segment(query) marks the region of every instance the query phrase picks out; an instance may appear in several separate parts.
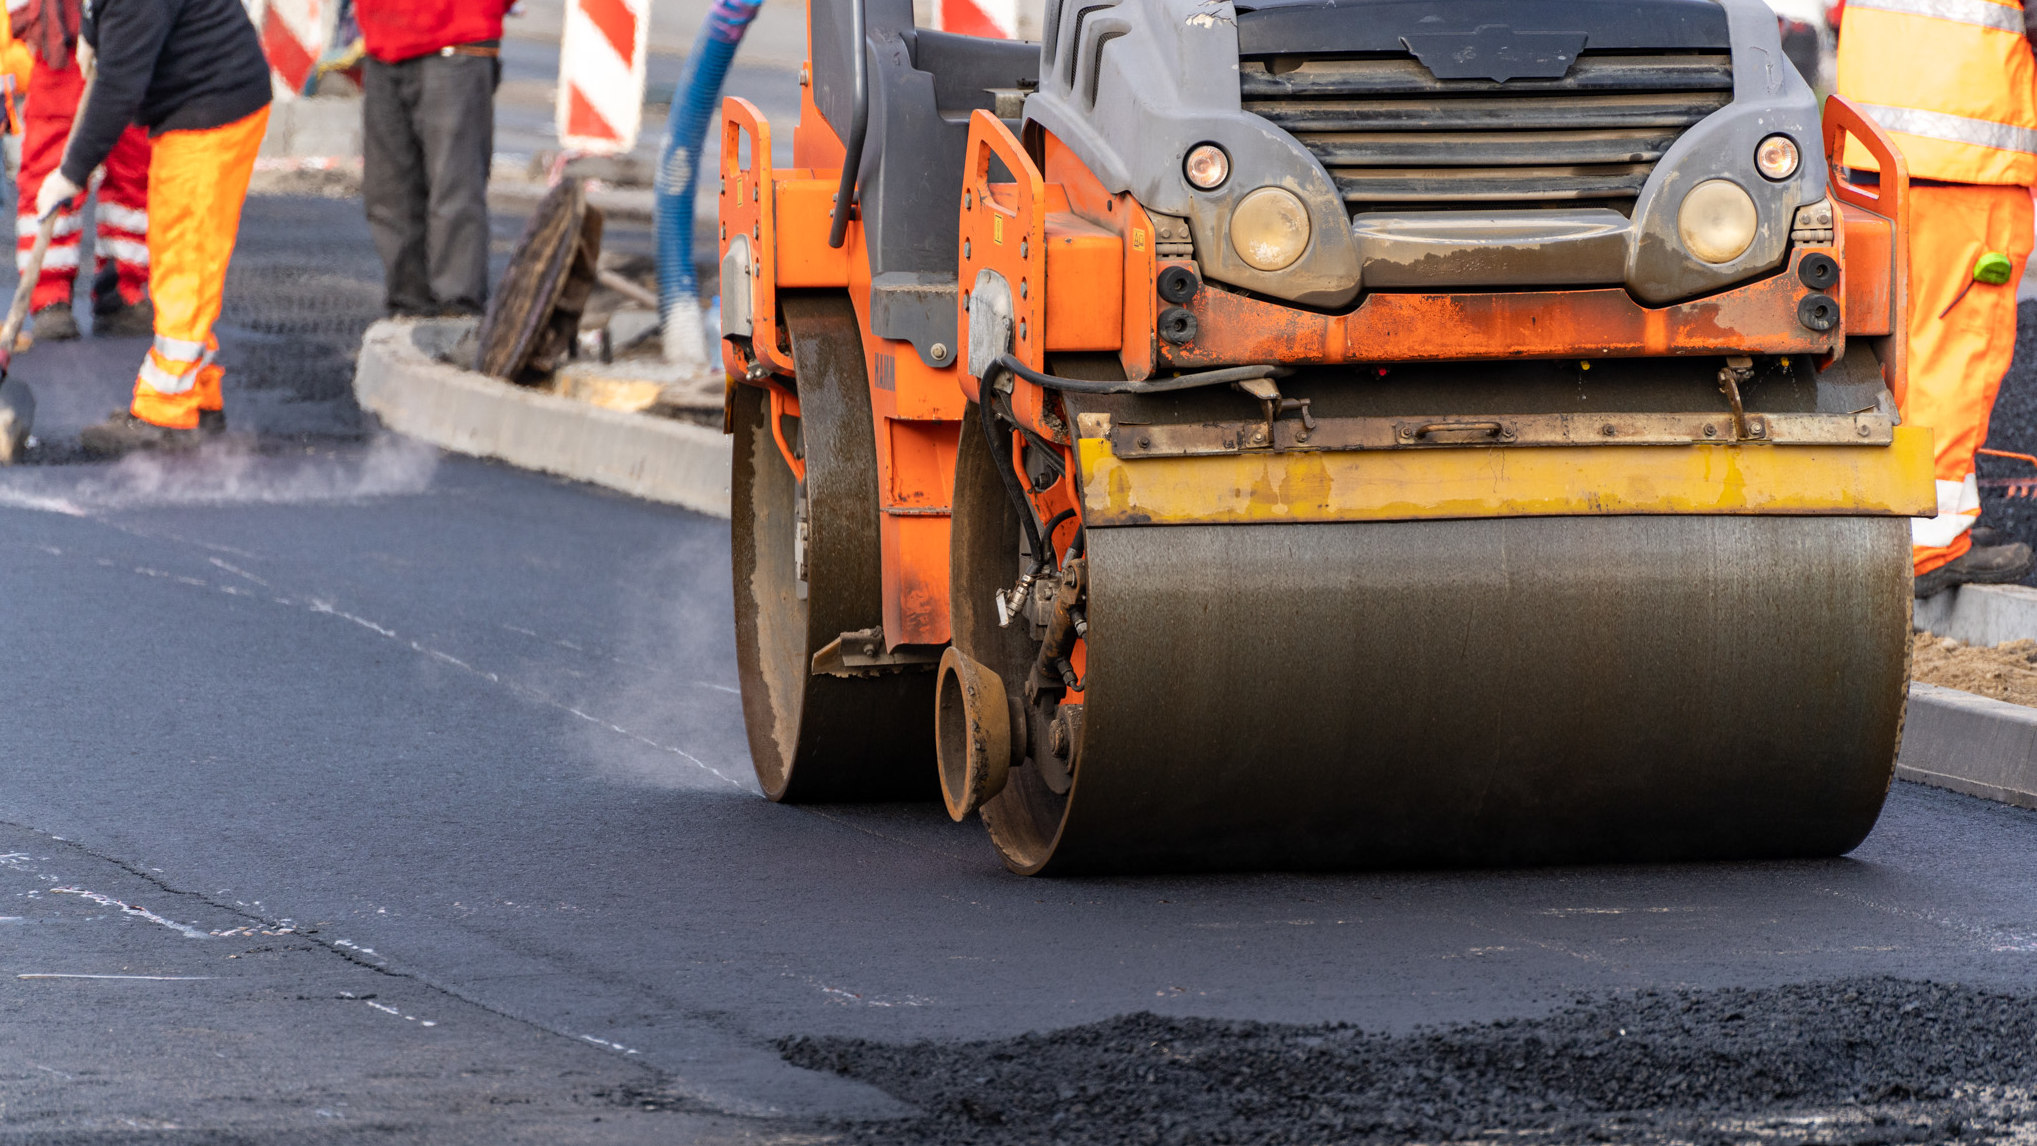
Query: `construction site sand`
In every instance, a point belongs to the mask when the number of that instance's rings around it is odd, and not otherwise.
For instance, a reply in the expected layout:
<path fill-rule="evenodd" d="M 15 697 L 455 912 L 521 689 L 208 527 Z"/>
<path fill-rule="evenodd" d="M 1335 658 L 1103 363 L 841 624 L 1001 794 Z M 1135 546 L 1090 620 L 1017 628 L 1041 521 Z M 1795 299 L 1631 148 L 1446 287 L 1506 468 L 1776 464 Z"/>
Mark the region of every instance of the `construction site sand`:
<path fill-rule="evenodd" d="M 1991 647 L 1967 645 L 1928 633 L 1916 634 L 1911 676 L 1913 680 L 2028 706 L 2037 706 L 2037 641 L 2022 639 Z"/>

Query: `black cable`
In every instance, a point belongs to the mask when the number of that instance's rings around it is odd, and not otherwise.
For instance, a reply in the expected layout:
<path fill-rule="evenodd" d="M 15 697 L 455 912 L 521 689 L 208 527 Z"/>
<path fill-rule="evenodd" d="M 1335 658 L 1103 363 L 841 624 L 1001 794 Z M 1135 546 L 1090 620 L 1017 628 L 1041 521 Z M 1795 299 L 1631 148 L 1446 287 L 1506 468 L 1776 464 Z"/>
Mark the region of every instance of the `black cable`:
<path fill-rule="evenodd" d="M 1030 504 L 1014 469 L 1009 437 L 999 434 L 991 402 L 994 392 L 994 369 L 991 376 L 980 380 L 980 420 L 993 461 L 1026 535 L 1030 552 L 1034 558 L 1036 574 L 1048 567 L 1051 559 L 1041 540 Z"/>
<path fill-rule="evenodd" d="M 1119 380 L 1109 381 L 1062 378 L 1031 369 L 1013 355 L 1007 354 L 997 359 L 997 366 L 1040 386 L 1072 393 L 1097 394 L 1151 394 L 1220 385 L 1269 377 L 1284 373 L 1283 368 L 1270 365 L 1239 366 L 1199 372 L 1167 378 L 1138 381 Z"/>
<path fill-rule="evenodd" d="M 1050 554 L 1053 543 L 1054 532 L 1061 523 L 1074 516 L 1076 511 L 1072 508 L 1063 510 L 1056 514 L 1048 521 L 1043 530 L 1043 535 Z"/>
<path fill-rule="evenodd" d="M 850 33 L 852 57 L 852 109 L 851 128 L 832 212 L 829 240 L 829 248 L 841 248 L 844 244 L 847 225 L 855 203 L 862 156 L 867 136 L 870 102 L 868 67 L 867 17 L 864 0 L 849 0 L 851 23 Z"/>
<path fill-rule="evenodd" d="M 1057 445 L 1021 423 L 1012 409 L 1008 394 L 1000 413 L 1039 453 L 1040 460 L 1053 471 L 1054 481 L 1045 486 L 1031 488 L 1034 493 L 1043 492 L 1066 475 L 1066 464 Z"/>

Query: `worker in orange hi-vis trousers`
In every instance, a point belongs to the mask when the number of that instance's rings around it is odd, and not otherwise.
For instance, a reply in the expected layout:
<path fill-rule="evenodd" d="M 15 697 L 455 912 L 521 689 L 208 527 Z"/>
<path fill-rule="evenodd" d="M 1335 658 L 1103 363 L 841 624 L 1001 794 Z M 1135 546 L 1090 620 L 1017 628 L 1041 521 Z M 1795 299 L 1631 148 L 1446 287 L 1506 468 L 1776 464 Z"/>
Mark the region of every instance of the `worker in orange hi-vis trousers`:
<path fill-rule="evenodd" d="M 1991 409 L 2013 353 L 2016 331 L 2016 290 L 2032 248 L 2031 184 L 2037 183 L 2037 62 L 2030 41 L 2037 12 L 2026 13 L 2020 0 L 1847 0 L 1841 24 L 1837 89 L 1890 132 L 1909 165 L 1912 182 L 1910 252 L 1908 387 L 1899 404 L 1905 421 L 1934 429 L 1938 514 L 1912 521 L 1916 595 L 1925 598 L 1959 583 L 2020 581 L 2034 564 L 2029 546 L 1974 534 L 1981 508 L 1973 458 L 1986 439 Z M 1856 142 L 1843 159 L 1850 168 L 1873 171 L 1875 163 Z"/>
<path fill-rule="evenodd" d="M 132 122 L 146 127 L 153 141 L 148 183 L 150 214 L 148 241 L 155 311 L 154 340 L 138 371 L 130 407 L 83 431 L 80 442 L 88 453 L 113 456 L 134 450 L 189 447 L 206 431 L 224 428 L 222 377 L 212 328 L 221 311 L 226 275 L 253 166 L 268 121 L 270 92 L 269 68 L 240 0 L 92 0 L 84 12 L 80 42 L 96 56 L 96 74 L 61 165 L 45 180 L 36 200 L 36 217 L 42 220 L 75 197 Z"/>
<path fill-rule="evenodd" d="M 17 264 L 25 263 L 38 227 L 33 205 L 44 179 L 58 167 L 86 82 L 74 58 L 83 0 L 9 0 L 9 25 L 32 55 L 18 184 Z M 130 125 L 110 152 L 98 190 L 95 271 L 92 278 L 95 335 L 144 336 L 152 331 L 152 309 L 148 301 L 147 204 L 148 137 L 141 127 Z M 83 214 L 78 209 L 64 209 L 60 217 L 31 297 L 34 339 L 47 342 L 76 339 L 81 333 L 71 307 L 79 271 Z"/>

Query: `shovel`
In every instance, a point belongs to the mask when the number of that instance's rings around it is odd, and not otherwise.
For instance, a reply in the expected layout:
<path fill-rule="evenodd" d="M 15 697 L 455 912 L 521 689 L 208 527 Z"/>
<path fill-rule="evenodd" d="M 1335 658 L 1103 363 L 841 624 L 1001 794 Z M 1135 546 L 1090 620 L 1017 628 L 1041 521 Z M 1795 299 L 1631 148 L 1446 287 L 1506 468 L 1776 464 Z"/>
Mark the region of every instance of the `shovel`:
<path fill-rule="evenodd" d="M 30 305 L 31 296 L 60 217 L 58 213 L 53 212 L 40 222 L 34 244 L 21 273 L 21 278 L 4 324 L 0 326 L 0 465 L 11 465 L 20 460 L 33 425 L 35 402 L 33 392 L 25 381 L 10 375 L 15 346 Z"/>
<path fill-rule="evenodd" d="M 20 461 L 33 425 L 35 402 L 33 392 L 25 381 L 10 376 L 12 362 L 21 328 L 27 317 L 33 292 L 59 221 L 59 212 L 53 211 L 39 222 L 37 233 L 4 324 L 0 324 L 0 467 Z M 86 81 L 78 103 L 80 119 L 96 86 L 96 60 L 86 51 L 80 51 L 76 60 Z M 75 117 L 64 148 L 65 154 L 79 127 Z"/>

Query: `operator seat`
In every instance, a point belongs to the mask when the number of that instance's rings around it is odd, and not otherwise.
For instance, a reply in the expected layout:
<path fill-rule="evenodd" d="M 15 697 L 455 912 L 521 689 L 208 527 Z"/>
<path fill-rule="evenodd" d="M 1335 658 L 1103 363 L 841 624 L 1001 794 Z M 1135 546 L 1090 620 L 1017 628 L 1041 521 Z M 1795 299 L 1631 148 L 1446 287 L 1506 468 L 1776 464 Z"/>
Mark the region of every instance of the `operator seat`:
<path fill-rule="evenodd" d="M 851 3 L 865 3 L 870 101 L 868 127 L 859 176 L 859 201 L 872 275 L 869 323 L 877 336 L 911 342 L 928 365 L 944 368 L 956 359 L 958 228 L 954 222 L 961 194 L 969 115 L 978 108 L 1002 115 L 1017 131 L 1019 93 L 1036 89 L 1041 49 L 1037 42 L 996 40 L 915 28 L 911 0 L 812 0 L 809 6 L 813 102 L 829 125 L 846 143 L 854 117 L 854 79 L 850 61 Z"/>

